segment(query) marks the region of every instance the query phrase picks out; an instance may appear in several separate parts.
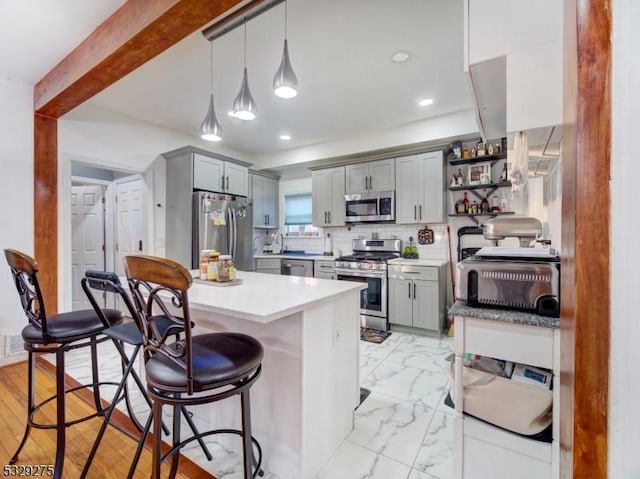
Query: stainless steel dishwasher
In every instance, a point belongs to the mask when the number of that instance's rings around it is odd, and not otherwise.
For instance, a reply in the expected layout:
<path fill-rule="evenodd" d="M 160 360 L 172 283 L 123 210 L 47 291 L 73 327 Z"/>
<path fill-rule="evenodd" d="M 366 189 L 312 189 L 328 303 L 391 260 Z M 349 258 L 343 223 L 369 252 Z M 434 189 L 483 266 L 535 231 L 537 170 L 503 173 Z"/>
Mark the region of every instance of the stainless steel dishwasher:
<path fill-rule="evenodd" d="M 313 277 L 313 260 L 307 260 L 291 259 L 283 258 L 281 265 L 281 274 L 284 275 L 298 276 L 309 277 Z"/>

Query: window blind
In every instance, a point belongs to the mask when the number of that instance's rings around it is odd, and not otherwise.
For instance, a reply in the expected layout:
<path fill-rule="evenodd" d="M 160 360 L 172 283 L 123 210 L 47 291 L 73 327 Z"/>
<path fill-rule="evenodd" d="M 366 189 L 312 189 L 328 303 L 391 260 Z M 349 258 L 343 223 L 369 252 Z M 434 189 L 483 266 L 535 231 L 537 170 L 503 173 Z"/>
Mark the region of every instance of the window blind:
<path fill-rule="evenodd" d="M 309 192 L 304 194 L 286 195 L 285 198 L 285 214 L 284 225 L 307 225 L 312 224 L 312 196 Z"/>

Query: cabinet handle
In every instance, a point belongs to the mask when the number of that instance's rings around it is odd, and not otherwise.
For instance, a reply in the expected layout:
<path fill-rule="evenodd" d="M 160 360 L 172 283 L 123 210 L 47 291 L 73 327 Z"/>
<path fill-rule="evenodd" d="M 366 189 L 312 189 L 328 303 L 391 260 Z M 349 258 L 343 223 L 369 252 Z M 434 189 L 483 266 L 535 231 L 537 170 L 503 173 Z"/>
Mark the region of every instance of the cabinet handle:
<path fill-rule="evenodd" d="M 422 219 L 422 205 L 419 205 L 419 217 L 421 221 Z"/>
<path fill-rule="evenodd" d="M 221 188 L 224 192 L 225 186 L 225 178 L 223 174 L 221 177 Z"/>
<path fill-rule="evenodd" d="M 325 211 L 324 214 L 324 224 L 327 224 L 328 220 L 327 222 L 327 211 Z"/>
<path fill-rule="evenodd" d="M 415 204 L 414 207 L 414 220 L 417 220 L 417 208 Z"/>
<path fill-rule="evenodd" d="M 413 286 L 413 297 L 415 300 L 416 296 L 416 283 L 414 283 Z"/>
<path fill-rule="evenodd" d="M 228 191 L 229 187 L 229 177 L 227 174 L 226 179 L 226 188 Z"/>
<path fill-rule="evenodd" d="M 372 176 L 369 176 L 369 188 L 371 191 L 373 187 L 372 186 Z"/>
<path fill-rule="evenodd" d="M 411 299 L 411 283 L 408 283 L 408 298 Z"/>
<path fill-rule="evenodd" d="M 331 211 L 329 211 L 328 214 L 329 221 L 328 222 L 330 225 L 331 221 Z"/>

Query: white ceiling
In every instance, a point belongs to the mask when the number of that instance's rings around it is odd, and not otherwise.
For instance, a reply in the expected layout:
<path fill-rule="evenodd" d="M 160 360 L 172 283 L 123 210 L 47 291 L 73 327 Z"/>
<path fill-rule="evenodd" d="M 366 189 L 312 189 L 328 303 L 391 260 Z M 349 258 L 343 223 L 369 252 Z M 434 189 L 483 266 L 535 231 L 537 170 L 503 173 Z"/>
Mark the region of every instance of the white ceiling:
<path fill-rule="evenodd" d="M 437 116 L 473 108 L 463 73 L 463 21 L 462 2 L 446 0 L 288 0 L 288 33 L 291 61 L 299 80 L 299 95 L 290 101 L 277 98 L 271 90 L 272 79 L 280 61 L 283 37 L 284 3 L 247 24 L 247 63 L 251 90 L 258 106 L 258 118 L 251 122 L 242 122 L 227 115 L 239 89 L 242 71 L 243 29 L 235 29 L 214 42 L 214 91 L 217 114 L 223 128 L 223 142 L 226 147 L 251 154 L 275 152 L 384 130 Z M 209 43 L 198 31 L 68 114 L 68 118 L 97 120 L 109 110 L 195 136 L 206 112 L 209 89 Z M 47 72 L 105 18 L 122 4 L 123 0 L 102 0 L 95 2 L 80 0 L 23 0 L 19 2 L 0 2 L 0 26 L 4 32 L 0 52 L 0 71 L 8 72 L 15 78 L 34 83 Z M 409 61 L 398 65 L 389 59 L 398 49 L 412 52 Z M 417 100 L 429 96 L 436 101 L 430 107 L 418 107 Z M 280 141 L 277 136 L 287 133 L 294 138 L 288 142 Z"/>
<path fill-rule="evenodd" d="M 12 80 L 35 84 L 99 25 L 123 4 L 125 0 L 101 0 L 97 1 L 77 0 L 0 0 L 0 30 L 2 37 L 0 44 L 0 72 Z"/>

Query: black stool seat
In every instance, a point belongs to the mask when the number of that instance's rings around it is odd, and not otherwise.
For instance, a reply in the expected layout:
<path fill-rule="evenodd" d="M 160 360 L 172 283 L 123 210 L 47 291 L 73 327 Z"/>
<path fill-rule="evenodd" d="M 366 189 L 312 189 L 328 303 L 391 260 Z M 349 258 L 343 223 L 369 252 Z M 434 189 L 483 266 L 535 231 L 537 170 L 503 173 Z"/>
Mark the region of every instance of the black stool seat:
<path fill-rule="evenodd" d="M 193 367 L 192 371 L 193 391 L 198 392 L 220 387 L 247 375 L 259 366 L 263 357 L 263 347 L 257 340 L 250 336 L 238 333 L 212 333 L 192 337 L 192 355 Z M 164 355 L 156 354 L 151 357 L 147 363 L 146 368 L 147 380 L 150 385 L 160 389 L 169 389 L 174 392 L 186 392 L 188 388 L 188 382 L 185 373 L 184 356 L 180 357 L 177 361 Z M 179 341 L 168 345 L 178 355 L 178 350 L 184 350 L 184 341 Z"/>
<path fill-rule="evenodd" d="M 143 338 L 138 325 L 134 322 L 130 321 L 110 328 L 103 333 L 114 339 L 119 340 L 131 345 L 137 346 L 143 344 Z M 156 316 L 152 320 L 162 335 L 174 324 L 169 319 L 163 316 Z"/>
<path fill-rule="evenodd" d="M 43 337 L 43 329 L 31 323 L 22 330 L 22 336 L 25 342 L 31 344 L 64 343 L 68 343 L 72 342 L 103 333 L 106 327 L 107 327 L 92 308 L 91 310 L 82 310 L 57 314 L 53 315 L 47 317 L 47 337 Z M 109 326 L 114 326 L 122 323 L 124 319 L 124 315 L 121 311 L 110 309 L 104 309 L 105 317 Z"/>

